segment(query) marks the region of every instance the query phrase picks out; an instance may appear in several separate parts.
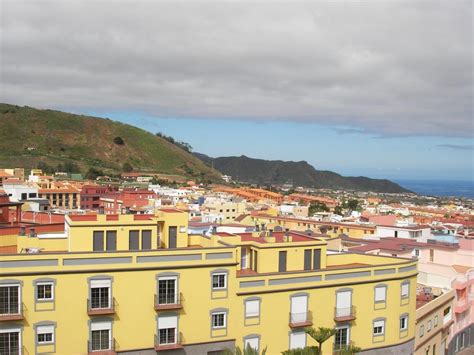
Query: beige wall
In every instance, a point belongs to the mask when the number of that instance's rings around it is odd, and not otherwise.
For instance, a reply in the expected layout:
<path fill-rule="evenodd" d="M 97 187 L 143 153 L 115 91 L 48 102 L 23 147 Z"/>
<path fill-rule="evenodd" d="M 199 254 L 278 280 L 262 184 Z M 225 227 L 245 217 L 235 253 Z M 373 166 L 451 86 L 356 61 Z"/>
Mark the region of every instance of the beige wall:
<path fill-rule="evenodd" d="M 450 327 L 454 318 L 454 311 L 453 306 L 454 296 L 455 294 L 453 289 L 423 306 L 417 309 L 416 314 L 415 352 L 415 354 L 425 355 L 426 354 L 444 354 L 444 349 L 447 349 L 448 342 L 447 340 Z M 447 308 L 451 308 L 451 316 L 444 316 L 444 313 Z"/>

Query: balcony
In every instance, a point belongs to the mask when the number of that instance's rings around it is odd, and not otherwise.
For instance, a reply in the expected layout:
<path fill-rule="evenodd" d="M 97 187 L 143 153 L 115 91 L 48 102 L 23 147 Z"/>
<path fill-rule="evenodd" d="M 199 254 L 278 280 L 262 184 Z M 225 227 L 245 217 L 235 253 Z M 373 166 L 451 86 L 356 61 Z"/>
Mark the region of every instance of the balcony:
<path fill-rule="evenodd" d="M 7 312 L 9 313 L 0 314 L 0 322 L 13 321 L 17 321 L 24 320 L 23 309 L 23 304 L 22 304 L 18 306 L 20 307 L 10 307 L 9 311 L 8 309 Z"/>
<path fill-rule="evenodd" d="M 155 346 L 154 347 L 156 352 L 162 351 L 166 351 L 183 349 L 184 338 L 183 337 L 181 332 L 178 332 L 177 337 L 177 339 L 173 339 L 176 341 L 174 342 L 160 342 L 158 335 L 155 335 L 155 338 L 154 342 Z"/>
<path fill-rule="evenodd" d="M 308 312 L 298 313 L 290 313 L 289 316 L 289 326 L 292 328 L 298 328 L 312 326 L 313 324 L 312 319 L 312 315 L 311 311 L 306 311 Z"/>
<path fill-rule="evenodd" d="M 115 355 L 117 354 L 116 347 L 116 342 L 114 338 L 111 341 L 109 349 L 105 349 L 93 350 L 91 341 L 88 341 L 88 355 Z"/>
<path fill-rule="evenodd" d="M 350 306 L 352 307 L 340 308 L 335 307 L 334 320 L 337 322 L 351 321 L 356 319 L 356 310 L 354 306 Z"/>
<path fill-rule="evenodd" d="M 87 312 L 89 316 L 104 315 L 112 315 L 116 313 L 115 310 L 115 298 L 112 298 L 111 302 L 110 303 L 107 307 L 96 307 L 95 305 L 93 308 L 90 299 L 87 300 Z"/>
<path fill-rule="evenodd" d="M 461 300 L 458 300 L 456 306 L 454 307 L 454 311 L 457 315 L 458 314 L 465 312 L 468 308 L 469 310 L 469 303 L 466 298 Z"/>
<path fill-rule="evenodd" d="M 156 311 L 175 310 L 181 309 L 183 308 L 182 301 L 183 299 L 181 293 L 177 294 L 179 295 L 171 294 L 154 295 L 154 307 Z"/>

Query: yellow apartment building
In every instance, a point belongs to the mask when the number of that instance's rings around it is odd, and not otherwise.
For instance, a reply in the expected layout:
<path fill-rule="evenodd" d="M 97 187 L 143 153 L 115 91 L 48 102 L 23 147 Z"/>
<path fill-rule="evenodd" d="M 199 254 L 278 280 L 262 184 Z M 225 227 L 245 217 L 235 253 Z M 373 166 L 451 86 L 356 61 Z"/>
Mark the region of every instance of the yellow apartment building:
<path fill-rule="evenodd" d="M 447 353 L 448 345 L 448 339 L 451 326 L 454 322 L 453 312 L 455 295 L 455 290 L 450 290 L 424 305 L 416 310 L 415 355 L 435 355 Z"/>
<path fill-rule="evenodd" d="M 202 207 L 202 212 L 208 215 L 210 222 L 217 223 L 227 223 L 232 222 L 239 216 L 246 211 L 246 204 L 243 202 L 223 201 L 217 200 L 216 201 L 206 202 Z"/>
<path fill-rule="evenodd" d="M 370 224 L 340 223 L 296 218 L 279 216 L 263 215 L 252 216 L 252 222 L 256 225 L 271 225 L 274 227 L 278 226 L 283 229 L 289 229 L 299 231 L 304 231 L 308 230 L 317 231 L 322 227 L 329 228 L 327 233 L 331 235 L 337 236 L 340 234 L 345 234 L 353 238 L 362 238 L 367 235 L 371 235 L 375 234 L 375 226 Z"/>
<path fill-rule="evenodd" d="M 64 238 L 43 243 L 44 253 L 3 255 L 0 259 L 0 353 L 5 354 L 78 354 L 106 355 L 115 354 L 220 354 L 227 348 L 251 346 L 259 350 L 267 347 L 267 354 L 278 354 L 287 349 L 317 344 L 303 332 L 305 327 L 337 327 L 337 334 L 323 344 L 323 354 L 336 354 L 349 345 L 354 344 L 363 349 L 363 354 L 412 354 L 414 347 L 417 264 L 415 260 L 360 254 L 327 252 L 326 242 L 297 232 L 219 233 L 209 236 L 187 234 L 187 213 L 165 208 L 154 215 L 127 215 L 67 216 Z M 36 237 L 18 237 L 23 246 L 35 242 Z"/>

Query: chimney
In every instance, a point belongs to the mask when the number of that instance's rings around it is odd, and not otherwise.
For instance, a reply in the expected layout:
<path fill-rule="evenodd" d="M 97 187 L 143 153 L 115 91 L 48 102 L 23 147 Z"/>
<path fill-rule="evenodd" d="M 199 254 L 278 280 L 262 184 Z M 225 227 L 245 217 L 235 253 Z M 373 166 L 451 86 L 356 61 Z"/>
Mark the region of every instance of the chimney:
<path fill-rule="evenodd" d="M 19 236 L 25 236 L 26 228 L 27 227 L 22 226 L 20 227 Z"/>

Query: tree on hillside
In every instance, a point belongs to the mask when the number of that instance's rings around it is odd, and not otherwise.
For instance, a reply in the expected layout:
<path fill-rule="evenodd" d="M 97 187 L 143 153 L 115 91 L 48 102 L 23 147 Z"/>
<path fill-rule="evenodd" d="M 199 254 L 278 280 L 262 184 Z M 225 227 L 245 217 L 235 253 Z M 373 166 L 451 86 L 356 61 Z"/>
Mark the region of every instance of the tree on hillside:
<path fill-rule="evenodd" d="M 125 144 L 123 139 L 119 136 L 115 137 L 113 141 L 114 141 L 115 144 L 119 145 L 123 145 Z"/>
<path fill-rule="evenodd" d="M 53 167 L 44 162 L 41 161 L 37 163 L 36 166 L 37 169 L 41 169 L 43 172 L 44 173 L 49 174 L 53 174 L 57 171 Z"/>
<path fill-rule="evenodd" d="M 360 211 L 362 210 L 362 206 L 360 205 L 358 200 L 355 199 L 345 200 L 342 207 L 350 212 L 355 211 Z"/>
<path fill-rule="evenodd" d="M 341 215 L 343 214 L 342 207 L 340 205 L 336 205 L 338 206 L 335 206 L 334 210 L 334 214 Z"/>
<path fill-rule="evenodd" d="M 95 168 L 93 167 L 91 167 L 87 172 L 85 176 L 86 179 L 92 180 L 96 180 L 98 178 L 96 177 L 102 176 L 104 175 L 103 171 Z"/>
<path fill-rule="evenodd" d="M 78 165 L 73 162 L 67 161 L 69 162 L 64 163 L 63 167 L 63 171 L 69 173 L 79 173 L 80 171 L 80 167 L 79 169 Z"/>
<path fill-rule="evenodd" d="M 319 212 L 328 212 L 329 210 L 329 208 L 324 203 L 317 201 L 313 202 L 312 202 L 309 207 L 309 216 L 315 215 L 314 214 L 314 213 Z"/>
<path fill-rule="evenodd" d="M 125 172 L 131 172 L 133 171 L 133 167 L 129 162 L 125 162 L 122 166 L 122 170 Z"/>

